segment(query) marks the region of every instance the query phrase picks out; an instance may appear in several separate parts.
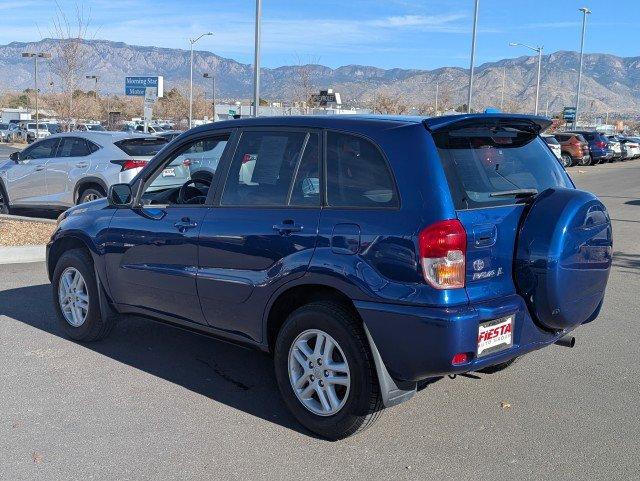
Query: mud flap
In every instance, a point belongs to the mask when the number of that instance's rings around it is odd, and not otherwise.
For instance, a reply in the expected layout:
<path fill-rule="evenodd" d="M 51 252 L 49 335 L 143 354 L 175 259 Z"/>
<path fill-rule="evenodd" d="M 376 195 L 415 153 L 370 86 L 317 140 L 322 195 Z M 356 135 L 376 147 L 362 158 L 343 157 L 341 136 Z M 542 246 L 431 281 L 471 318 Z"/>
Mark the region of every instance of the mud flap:
<path fill-rule="evenodd" d="M 390 375 L 383 361 L 371 335 L 366 325 L 363 322 L 363 326 L 370 348 L 374 361 L 384 406 L 387 407 L 395 406 L 411 399 L 416 392 L 418 383 L 414 383 L 412 389 L 407 390 L 399 388 L 394 380 Z"/>

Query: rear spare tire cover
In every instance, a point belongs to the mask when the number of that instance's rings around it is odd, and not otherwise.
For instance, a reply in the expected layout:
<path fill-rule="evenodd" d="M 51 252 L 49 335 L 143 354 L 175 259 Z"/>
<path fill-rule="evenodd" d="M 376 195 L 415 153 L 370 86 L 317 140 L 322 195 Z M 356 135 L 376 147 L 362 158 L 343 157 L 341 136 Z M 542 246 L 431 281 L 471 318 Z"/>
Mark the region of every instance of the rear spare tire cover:
<path fill-rule="evenodd" d="M 612 232 L 610 218 L 604 205 L 595 195 L 575 189 L 553 188 L 540 193 L 523 216 L 518 232 L 514 269 L 514 280 L 519 293 L 523 296 L 535 321 L 543 328 L 553 330 L 563 330 L 592 320 L 598 313 L 603 299 L 612 261 Z"/>

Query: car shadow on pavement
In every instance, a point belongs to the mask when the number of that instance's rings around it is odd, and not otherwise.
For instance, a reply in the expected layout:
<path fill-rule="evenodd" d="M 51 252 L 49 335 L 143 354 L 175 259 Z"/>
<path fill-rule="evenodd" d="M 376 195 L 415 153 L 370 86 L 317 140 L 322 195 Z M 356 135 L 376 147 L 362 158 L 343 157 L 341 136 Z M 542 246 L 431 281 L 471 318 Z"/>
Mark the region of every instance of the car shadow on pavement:
<path fill-rule="evenodd" d="M 631 271 L 620 271 L 636 274 L 640 274 L 640 265 L 640 254 L 631 254 L 619 251 L 615 251 L 613 254 L 613 259 L 612 263 L 614 267 L 624 269 L 628 269 Z"/>
<path fill-rule="evenodd" d="M 271 357 L 261 352 L 244 348 L 192 332 L 138 317 L 124 317 L 107 339 L 92 343 L 83 343 L 82 346 L 122 363 L 171 382 L 216 401 L 266 420 L 307 435 L 314 436 L 298 424 L 285 407 L 278 392 Z M 51 297 L 51 285 L 43 284 L 0 291 L 0 315 L 4 315 L 71 342 L 59 327 Z"/>

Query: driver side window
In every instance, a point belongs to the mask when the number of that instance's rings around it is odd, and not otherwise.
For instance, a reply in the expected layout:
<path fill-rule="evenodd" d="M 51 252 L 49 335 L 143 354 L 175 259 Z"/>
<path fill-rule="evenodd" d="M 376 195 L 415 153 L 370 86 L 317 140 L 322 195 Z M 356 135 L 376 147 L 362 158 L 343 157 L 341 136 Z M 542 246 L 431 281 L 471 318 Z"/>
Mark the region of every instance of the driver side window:
<path fill-rule="evenodd" d="M 209 193 L 218 163 L 225 149 L 229 135 L 217 135 L 196 140 L 185 145 L 166 160 L 162 167 L 158 169 L 147 183 L 141 197 L 143 205 L 199 205 L 204 204 Z"/>

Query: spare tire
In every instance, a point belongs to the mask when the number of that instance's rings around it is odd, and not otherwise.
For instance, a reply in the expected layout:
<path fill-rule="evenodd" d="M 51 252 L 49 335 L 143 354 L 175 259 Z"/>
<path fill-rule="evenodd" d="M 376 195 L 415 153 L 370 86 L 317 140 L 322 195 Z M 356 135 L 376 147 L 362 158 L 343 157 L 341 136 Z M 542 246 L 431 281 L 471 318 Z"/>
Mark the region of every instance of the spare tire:
<path fill-rule="evenodd" d="M 514 281 L 519 293 L 523 296 L 536 323 L 542 328 L 553 331 L 566 330 L 594 319 L 601 307 L 612 262 L 612 231 L 610 218 L 604 205 L 595 195 L 575 189 L 551 188 L 539 194 L 524 213 L 519 228 L 514 265 Z"/>

